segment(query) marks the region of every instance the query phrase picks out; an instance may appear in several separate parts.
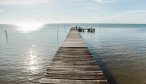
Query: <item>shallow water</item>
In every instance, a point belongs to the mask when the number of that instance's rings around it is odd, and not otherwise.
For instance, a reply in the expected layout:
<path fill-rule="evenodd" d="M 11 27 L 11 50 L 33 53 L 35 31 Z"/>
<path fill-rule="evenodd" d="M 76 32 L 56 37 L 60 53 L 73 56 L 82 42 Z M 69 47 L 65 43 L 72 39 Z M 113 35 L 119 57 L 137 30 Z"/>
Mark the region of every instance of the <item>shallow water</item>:
<path fill-rule="evenodd" d="M 47 67 L 51 61 L 61 42 L 62 43 L 63 42 L 66 36 L 69 29 L 66 29 L 65 31 L 64 27 L 58 29 L 59 25 L 46 25 L 41 28 L 42 29 L 38 28 L 39 30 L 32 31 L 30 32 L 29 30 L 21 31 L 20 32 L 21 28 L 13 26 L 1 25 L 0 28 L 0 71 L 0 83 L 5 84 L 3 83 L 10 84 L 28 84 L 32 83 L 36 84 L 41 77 L 43 77 L 45 71 Z M 4 31 L 6 30 L 8 34 L 8 44 L 5 39 L 5 35 Z M 57 33 L 58 30 L 58 35 Z"/>
<path fill-rule="evenodd" d="M 79 25 L 83 27 L 91 27 L 91 24 L 48 24 L 50 25 L 45 25 L 39 28 L 34 30 L 25 29 L 25 25 L 22 30 L 20 27 L 8 25 L 0 25 L 0 84 L 34 84 L 38 83 L 39 79 L 45 75 L 45 71 L 47 67 L 51 61 L 58 48 L 64 40 L 71 26 Z M 85 32 L 81 34 L 83 37 L 94 57 L 101 66 L 107 77 L 110 79 L 112 74 L 113 79 L 115 79 L 118 84 L 146 84 L 145 77 L 146 79 L 146 60 L 146 25 L 140 24 L 141 25 L 133 24 L 92 24 L 92 27 L 96 28 L 96 32 L 94 33 L 89 33 Z M 8 44 L 6 41 L 5 34 L 5 30 L 7 31 L 8 35 Z M 108 73 L 105 72 L 108 71 Z"/>
<path fill-rule="evenodd" d="M 92 53 L 98 62 L 101 66 L 104 71 L 105 71 L 106 75 L 110 75 L 111 74 L 118 84 L 146 84 L 146 79 L 145 81 L 146 75 L 146 34 L 146 26 L 140 27 L 120 27 L 122 26 L 116 27 L 109 27 L 111 26 L 103 28 L 100 30 L 101 29 L 96 29 L 97 31 L 93 34 L 84 33 L 82 34 L 84 38 L 88 44 Z M 106 70 L 103 69 L 109 69 L 107 70 L 111 73 L 106 73 Z M 111 83 L 113 84 L 115 82 Z"/>

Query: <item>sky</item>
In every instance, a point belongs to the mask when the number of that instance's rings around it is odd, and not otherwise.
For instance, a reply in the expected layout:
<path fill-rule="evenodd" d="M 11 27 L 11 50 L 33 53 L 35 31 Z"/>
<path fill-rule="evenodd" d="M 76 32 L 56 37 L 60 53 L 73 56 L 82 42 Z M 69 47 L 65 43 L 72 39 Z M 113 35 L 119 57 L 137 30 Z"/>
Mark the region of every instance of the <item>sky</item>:
<path fill-rule="evenodd" d="M 139 23 L 146 24 L 146 0 L 0 0 L 0 24 L 4 24 L 31 23 Z"/>

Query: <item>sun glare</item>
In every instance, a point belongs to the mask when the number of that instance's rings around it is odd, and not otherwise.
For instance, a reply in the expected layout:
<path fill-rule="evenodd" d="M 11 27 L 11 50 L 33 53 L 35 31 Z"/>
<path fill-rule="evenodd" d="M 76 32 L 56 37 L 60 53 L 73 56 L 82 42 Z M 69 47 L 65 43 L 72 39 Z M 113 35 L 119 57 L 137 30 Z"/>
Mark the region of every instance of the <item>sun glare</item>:
<path fill-rule="evenodd" d="M 34 23 L 25 23 L 23 24 L 18 24 L 18 31 L 22 32 L 23 33 L 27 33 L 36 31 L 40 29 L 40 27 L 41 29 L 43 25 L 42 24 Z"/>
<path fill-rule="evenodd" d="M 38 57 L 38 55 L 36 47 L 35 49 L 35 44 L 34 44 L 31 46 L 33 47 L 29 49 L 27 53 L 28 53 L 26 64 L 28 65 L 27 70 L 28 70 L 33 73 L 37 72 L 38 68 L 38 62 L 39 64 L 38 59 L 37 55 Z"/>

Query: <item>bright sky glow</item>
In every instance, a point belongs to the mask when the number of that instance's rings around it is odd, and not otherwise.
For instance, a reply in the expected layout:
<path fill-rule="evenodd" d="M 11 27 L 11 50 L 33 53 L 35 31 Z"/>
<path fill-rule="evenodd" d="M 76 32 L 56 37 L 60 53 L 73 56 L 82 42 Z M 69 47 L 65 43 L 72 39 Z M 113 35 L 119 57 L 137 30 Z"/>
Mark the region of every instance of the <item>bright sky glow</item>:
<path fill-rule="evenodd" d="M 36 23 L 89 23 L 87 22 L 94 23 L 146 23 L 146 4 L 145 6 L 146 0 L 0 0 L 0 23 L 11 23 L 11 24 L 20 22 L 27 23 L 31 22 Z"/>

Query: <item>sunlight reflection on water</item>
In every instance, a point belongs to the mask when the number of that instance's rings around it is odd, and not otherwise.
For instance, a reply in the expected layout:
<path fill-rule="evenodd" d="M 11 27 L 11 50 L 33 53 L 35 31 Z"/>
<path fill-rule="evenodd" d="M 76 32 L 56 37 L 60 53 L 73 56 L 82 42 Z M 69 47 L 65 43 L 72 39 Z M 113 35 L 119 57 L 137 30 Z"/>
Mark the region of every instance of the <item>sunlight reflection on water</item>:
<path fill-rule="evenodd" d="M 38 68 L 39 67 L 35 65 L 37 65 L 39 61 L 37 61 L 37 55 L 38 57 L 37 51 L 35 47 L 35 44 L 33 44 L 30 49 L 29 49 L 27 53 L 28 53 L 28 57 L 26 58 L 29 60 L 26 60 L 26 64 L 28 65 L 27 70 L 31 72 L 32 73 L 33 73 L 37 72 Z"/>
<path fill-rule="evenodd" d="M 40 29 L 41 29 L 43 24 L 33 23 L 24 23 L 22 24 L 18 24 L 18 31 L 20 31 L 22 33 L 28 33 L 36 31 Z"/>

